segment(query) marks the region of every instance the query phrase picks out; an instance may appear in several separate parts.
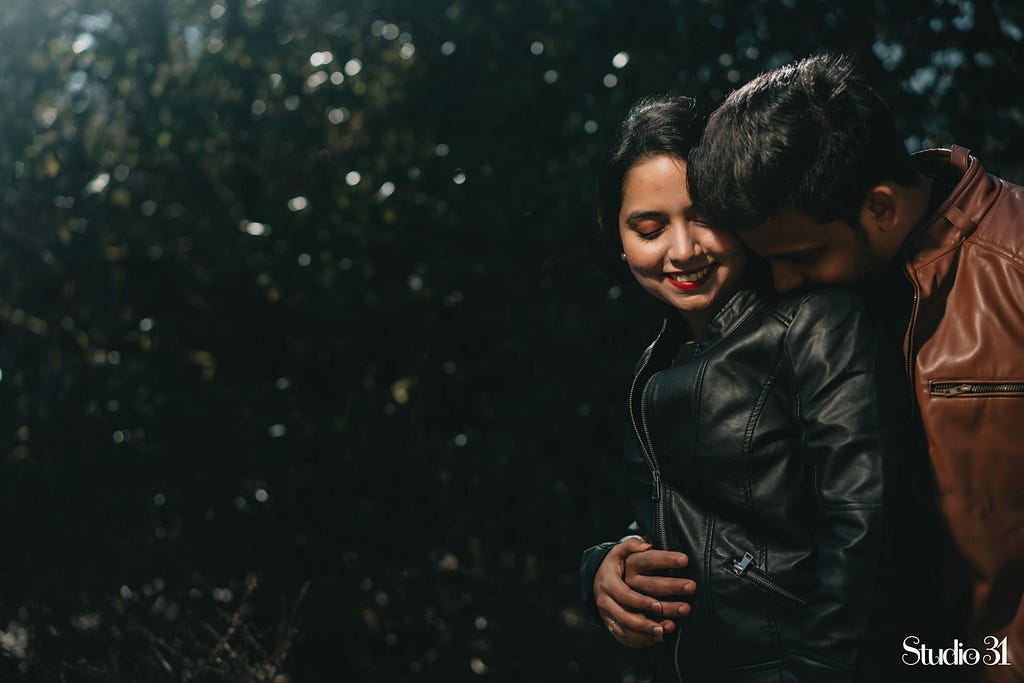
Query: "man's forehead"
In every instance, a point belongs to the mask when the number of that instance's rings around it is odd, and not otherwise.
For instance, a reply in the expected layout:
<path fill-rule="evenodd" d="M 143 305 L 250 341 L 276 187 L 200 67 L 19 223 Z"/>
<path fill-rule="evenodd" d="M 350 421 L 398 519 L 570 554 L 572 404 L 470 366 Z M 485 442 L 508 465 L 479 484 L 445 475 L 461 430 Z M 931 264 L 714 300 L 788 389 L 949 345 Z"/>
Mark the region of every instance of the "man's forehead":
<path fill-rule="evenodd" d="M 821 231 L 816 229 L 815 221 L 808 215 L 791 211 L 784 211 L 754 228 L 740 232 L 740 238 L 749 246 L 763 256 L 770 256 L 796 251 L 819 244 L 821 240 Z"/>
<path fill-rule="evenodd" d="M 783 209 L 763 223 L 759 227 L 782 234 L 790 234 L 815 230 L 820 223 L 812 216 L 805 212 L 794 209 Z"/>

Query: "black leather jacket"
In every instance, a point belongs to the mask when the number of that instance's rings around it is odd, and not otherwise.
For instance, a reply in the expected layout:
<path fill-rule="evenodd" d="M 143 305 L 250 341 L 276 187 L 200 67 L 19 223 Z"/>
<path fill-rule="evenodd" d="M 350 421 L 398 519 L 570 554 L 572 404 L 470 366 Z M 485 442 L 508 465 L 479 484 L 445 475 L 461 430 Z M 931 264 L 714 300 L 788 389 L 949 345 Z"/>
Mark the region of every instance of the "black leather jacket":
<path fill-rule="evenodd" d="M 630 393 L 631 425 L 625 447 L 625 470 L 636 523 L 658 548 L 680 550 L 690 555 L 690 566 L 680 574 L 697 581 L 691 616 L 681 619 L 676 633 L 657 648 L 655 681 L 829 681 L 872 680 L 879 672 L 866 670 L 879 653 L 874 652 L 883 556 L 887 545 L 885 525 L 887 479 L 903 447 L 910 404 L 897 352 L 855 292 L 827 288 L 773 302 L 748 289 L 735 293 L 696 343 L 686 343 L 684 323 L 671 313 L 657 339 L 643 354 Z M 591 606 L 594 573 L 612 543 L 588 549 L 581 568 L 581 589 Z"/>

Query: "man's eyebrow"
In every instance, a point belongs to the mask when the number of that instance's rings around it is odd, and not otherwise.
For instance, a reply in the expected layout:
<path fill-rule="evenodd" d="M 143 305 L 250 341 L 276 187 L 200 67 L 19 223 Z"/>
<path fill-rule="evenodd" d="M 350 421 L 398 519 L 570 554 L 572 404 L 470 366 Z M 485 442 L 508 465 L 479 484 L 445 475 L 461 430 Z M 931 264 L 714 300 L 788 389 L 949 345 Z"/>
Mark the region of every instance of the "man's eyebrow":
<path fill-rule="evenodd" d="M 823 249 L 825 245 L 810 245 L 807 246 L 792 248 L 777 252 L 770 252 L 762 255 L 763 258 L 770 259 L 794 259 L 807 256 Z"/>

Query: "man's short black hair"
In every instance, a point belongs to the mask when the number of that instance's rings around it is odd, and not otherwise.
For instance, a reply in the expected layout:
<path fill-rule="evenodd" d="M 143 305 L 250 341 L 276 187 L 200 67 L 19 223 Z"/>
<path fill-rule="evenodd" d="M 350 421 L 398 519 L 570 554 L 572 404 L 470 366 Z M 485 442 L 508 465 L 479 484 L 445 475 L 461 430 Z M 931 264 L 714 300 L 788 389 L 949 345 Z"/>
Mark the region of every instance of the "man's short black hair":
<path fill-rule="evenodd" d="M 622 247 L 619 232 L 618 222 L 622 199 L 623 184 L 628 171 L 634 166 L 656 156 L 667 154 L 686 161 L 700 138 L 707 115 L 697 108 L 695 101 L 690 97 L 663 95 L 643 98 L 632 106 L 621 125 L 608 153 L 597 189 L 597 256 L 611 270 L 629 275 L 619 258 Z"/>
<path fill-rule="evenodd" d="M 801 211 L 822 222 L 844 220 L 856 228 L 860 209 L 868 190 L 883 181 L 893 181 L 906 186 L 914 185 L 916 173 L 885 102 L 855 71 L 848 57 L 825 54 L 810 57 L 764 73 L 732 93 L 711 116 L 700 144 L 690 155 L 688 182 L 693 201 L 700 206 L 713 226 L 740 231 L 757 227 L 786 208 Z"/>

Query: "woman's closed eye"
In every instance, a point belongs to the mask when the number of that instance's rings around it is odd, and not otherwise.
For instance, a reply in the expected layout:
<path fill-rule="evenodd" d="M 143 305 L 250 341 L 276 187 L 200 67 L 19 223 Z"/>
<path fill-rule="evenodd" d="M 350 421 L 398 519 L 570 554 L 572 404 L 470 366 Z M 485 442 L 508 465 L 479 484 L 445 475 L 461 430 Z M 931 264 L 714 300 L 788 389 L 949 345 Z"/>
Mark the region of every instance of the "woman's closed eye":
<path fill-rule="evenodd" d="M 659 227 L 649 231 L 636 230 L 637 235 L 642 239 L 647 240 L 652 240 L 662 233 L 665 227 Z"/>
<path fill-rule="evenodd" d="M 664 229 L 665 225 L 663 221 L 650 218 L 641 218 L 629 221 L 629 226 L 641 239 L 650 240 L 656 238 Z"/>

